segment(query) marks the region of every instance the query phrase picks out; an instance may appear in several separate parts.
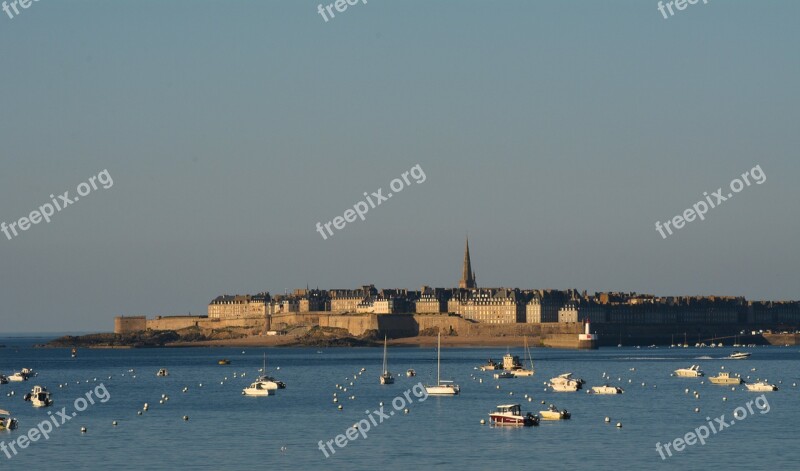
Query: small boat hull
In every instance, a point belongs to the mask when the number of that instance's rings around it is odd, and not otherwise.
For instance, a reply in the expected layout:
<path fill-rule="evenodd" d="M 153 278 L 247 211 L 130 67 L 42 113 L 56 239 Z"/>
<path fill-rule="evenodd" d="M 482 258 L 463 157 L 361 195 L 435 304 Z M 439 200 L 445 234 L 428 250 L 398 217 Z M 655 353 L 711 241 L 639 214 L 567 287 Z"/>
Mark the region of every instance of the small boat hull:
<path fill-rule="evenodd" d="M 458 386 L 452 385 L 438 385 L 436 386 L 426 386 L 425 388 L 428 395 L 447 396 L 459 395 L 460 390 Z"/>
<path fill-rule="evenodd" d="M 503 371 L 505 372 L 500 373 L 496 373 L 492 376 L 496 379 L 511 379 L 516 377 L 513 373 Z"/>
<path fill-rule="evenodd" d="M 524 416 L 517 415 L 495 414 L 490 414 L 490 422 L 496 426 L 533 426 L 538 425 L 538 418 L 532 415 Z"/>
<path fill-rule="evenodd" d="M 511 372 L 513 376 L 518 377 L 528 377 L 533 376 L 534 372 L 531 370 L 522 369 L 518 369 L 516 370 L 512 370 Z"/>
<path fill-rule="evenodd" d="M 571 418 L 571 414 L 566 411 L 555 411 L 547 410 L 545 411 L 540 411 L 539 415 L 541 420 L 555 421 L 556 420 L 567 420 Z"/>
<path fill-rule="evenodd" d="M 746 383 L 745 385 L 748 391 L 753 392 L 768 392 L 779 391 L 777 386 L 765 383 L 756 383 L 752 384 Z"/>
<path fill-rule="evenodd" d="M 264 397 L 274 395 L 275 393 L 273 389 L 264 389 L 248 388 L 243 389 L 243 395 L 247 396 L 256 397 Z"/>

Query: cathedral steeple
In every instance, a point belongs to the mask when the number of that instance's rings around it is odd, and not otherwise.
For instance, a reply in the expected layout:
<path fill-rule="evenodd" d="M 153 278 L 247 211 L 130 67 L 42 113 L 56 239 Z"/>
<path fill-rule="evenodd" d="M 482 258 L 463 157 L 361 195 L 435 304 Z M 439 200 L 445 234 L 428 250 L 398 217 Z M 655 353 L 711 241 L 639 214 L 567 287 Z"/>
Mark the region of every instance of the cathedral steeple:
<path fill-rule="evenodd" d="M 470 257 L 468 241 L 468 237 L 467 236 L 464 258 L 463 266 L 462 277 L 459 283 L 459 288 L 473 289 L 476 288 L 475 276 L 471 266 L 471 261 Z"/>

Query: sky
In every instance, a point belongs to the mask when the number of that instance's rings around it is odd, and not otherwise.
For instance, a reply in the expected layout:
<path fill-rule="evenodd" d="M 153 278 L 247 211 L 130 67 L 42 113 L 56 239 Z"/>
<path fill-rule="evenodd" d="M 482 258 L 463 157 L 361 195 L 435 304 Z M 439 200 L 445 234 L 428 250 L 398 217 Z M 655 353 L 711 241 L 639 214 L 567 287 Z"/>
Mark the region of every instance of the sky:
<path fill-rule="evenodd" d="M 0 10 L 0 222 L 14 223 L 67 191 L 74 198 L 80 184 L 105 171 L 114 184 L 96 189 L 10 239 L 0 232 L 0 332 L 112 331 L 114 316 L 204 314 L 209 301 L 220 294 L 280 292 L 300 287 L 351 288 L 371 283 L 380 288 L 454 287 L 458 282 L 467 234 L 479 286 L 639 292 L 661 295 L 736 295 L 753 299 L 800 300 L 797 250 L 800 98 L 800 1 L 699 1 L 665 20 L 653 0 L 577 1 L 369 0 L 323 20 L 316 1 L 85 1 L 39 0 L 13 18 Z M 758 165 L 765 177 L 665 238 L 654 228 L 689 208 Z M 389 183 L 418 164 L 425 176 L 346 225 L 324 240 L 315 227 L 342 215 L 372 192 L 390 193 Z"/>

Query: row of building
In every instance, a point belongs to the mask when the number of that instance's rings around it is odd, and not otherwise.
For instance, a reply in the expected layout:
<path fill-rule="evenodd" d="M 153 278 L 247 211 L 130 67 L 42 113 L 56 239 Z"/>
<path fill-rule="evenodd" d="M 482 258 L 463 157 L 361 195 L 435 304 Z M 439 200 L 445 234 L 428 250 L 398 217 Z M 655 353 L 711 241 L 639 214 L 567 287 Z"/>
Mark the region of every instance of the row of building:
<path fill-rule="evenodd" d="M 212 300 L 208 307 L 208 318 L 231 319 L 262 317 L 283 313 L 303 313 L 312 312 L 393 314 L 410 313 L 424 314 L 451 313 L 472 321 L 489 324 L 579 322 L 626 324 L 800 324 L 800 302 L 751 302 L 742 297 L 661 297 L 633 293 L 605 292 L 592 295 L 572 289 L 566 290 L 523 290 L 515 288 L 478 288 L 472 267 L 467 240 L 461 278 L 458 288 L 436 288 L 424 286 L 419 290 L 393 289 L 378 290 L 374 285 L 365 285 L 355 289 L 298 289 L 291 293 L 273 296 L 266 292 L 250 295 L 222 295 Z"/>
<path fill-rule="evenodd" d="M 631 324 L 749 324 L 800 323 L 800 302 L 753 302 L 740 297 L 658 297 L 628 293 L 621 297 L 618 293 L 596 293 L 592 295 L 574 290 L 525 290 L 505 288 L 440 288 L 422 287 L 419 291 L 407 290 L 377 290 L 372 284 L 354 290 L 337 290 L 299 289 L 290 294 L 272 296 L 267 292 L 254 295 L 218 296 L 208 306 L 208 318 L 231 319 L 260 317 L 283 313 L 304 313 L 311 312 L 395 314 L 408 313 L 426 314 L 451 313 L 472 321 L 489 324 L 576 322 Z"/>

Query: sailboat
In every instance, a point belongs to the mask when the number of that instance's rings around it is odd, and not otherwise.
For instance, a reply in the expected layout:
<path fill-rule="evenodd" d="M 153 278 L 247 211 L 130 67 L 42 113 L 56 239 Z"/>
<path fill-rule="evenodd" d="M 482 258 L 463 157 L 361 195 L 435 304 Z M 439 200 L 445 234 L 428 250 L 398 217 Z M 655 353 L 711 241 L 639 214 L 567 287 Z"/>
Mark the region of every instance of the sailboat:
<path fill-rule="evenodd" d="M 384 343 L 383 366 L 383 371 L 380 377 L 380 384 L 385 385 L 394 383 L 394 378 L 392 374 L 388 371 L 387 356 L 387 339 L 385 335 Z"/>
<path fill-rule="evenodd" d="M 441 380 L 440 367 L 441 345 L 441 334 L 439 331 L 437 350 L 437 384 L 434 386 L 424 386 L 428 395 L 457 395 L 460 391 L 460 387 L 452 381 L 445 380 Z"/>
<path fill-rule="evenodd" d="M 511 372 L 515 377 L 533 376 L 535 371 L 534 369 L 532 357 L 527 342 L 527 337 L 524 337 L 524 349 L 530 363 L 530 369 L 525 369 L 521 367 L 516 369 L 511 370 Z"/>
<path fill-rule="evenodd" d="M 264 353 L 263 367 L 261 371 L 262 374 L 257 378 L 257 382 L 265 383 L 265 386 L 271 389 L 285 389 L 287 385 L 283 382 L 278 380 L 273 377 L 267 375 L 266 364 L 266 353 Z"/>

